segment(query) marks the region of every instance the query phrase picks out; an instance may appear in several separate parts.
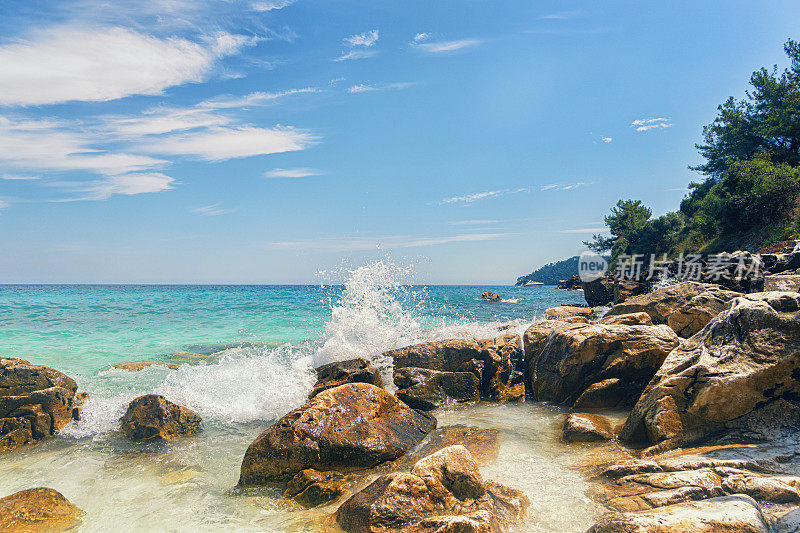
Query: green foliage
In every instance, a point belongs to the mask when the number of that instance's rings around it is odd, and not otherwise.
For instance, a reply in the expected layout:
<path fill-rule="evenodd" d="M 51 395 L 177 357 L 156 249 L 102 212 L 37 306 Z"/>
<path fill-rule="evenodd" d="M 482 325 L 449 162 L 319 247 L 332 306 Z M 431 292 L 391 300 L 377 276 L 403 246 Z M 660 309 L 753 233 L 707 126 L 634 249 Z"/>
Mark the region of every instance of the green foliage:
<path fill-rule="evenodd" d="M 606 216 L 604 220 L 612 236 L 608 238 L 598 235 L 594 235 L 592 241 L 584 241 L 585 245 L 598 253 L 602 253 L 611 250 L 612 261 L 620 254 L 625 252 L 632 237 L 642 230 L 652 214 L 652 210 L 643 205 L 640 200 L 620 200 L 612 209 L 610 215 Z"/>
<path fill-rule="evenodd" d="M 528 281 L 540 282 L 549 285 L 557 285 L 560 280 L 564 280 L 578 274 L 578 255 L 561 261 L 550 263 L 536 270 L 530 274 L 518 278 L 516 284 L 521 285 Z"/>

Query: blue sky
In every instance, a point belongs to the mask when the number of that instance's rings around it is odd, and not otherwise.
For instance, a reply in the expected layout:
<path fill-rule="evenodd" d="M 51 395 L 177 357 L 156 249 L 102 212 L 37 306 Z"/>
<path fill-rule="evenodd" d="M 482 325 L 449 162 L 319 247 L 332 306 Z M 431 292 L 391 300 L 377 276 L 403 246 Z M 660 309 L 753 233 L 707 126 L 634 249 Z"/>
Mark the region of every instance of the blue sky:
<path fill-rule="evenodd" d="M 0 11 L 0 282 L 103 282 L 301 283 L 318 281 L 316 271 L 386 256 L 416 265 L 420 283 L 508 283 L 544 263 L 576 254 L 618 198 L 640 198 L 658 214 L 675 209 L 694 175 L 686 167 L 698 160 L 694 144 L 724 98 L 743 95 L 750 73 L 763 65 L 786 65 L 781 44 L 799 27 L 800 5 L 796 2 L 558 2 L 465 0 L 385 2 L 287 0 L 215 1 L 163 0 L 117 3 L 88 0 L 50 2 L 5 0 Z"/>

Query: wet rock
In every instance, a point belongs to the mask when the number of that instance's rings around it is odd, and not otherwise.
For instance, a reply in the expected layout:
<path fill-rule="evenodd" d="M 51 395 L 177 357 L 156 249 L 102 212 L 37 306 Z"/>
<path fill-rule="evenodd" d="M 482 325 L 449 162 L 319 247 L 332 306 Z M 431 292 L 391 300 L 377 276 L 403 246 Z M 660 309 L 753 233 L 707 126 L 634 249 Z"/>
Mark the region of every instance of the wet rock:
<path fill-rule="evenodd" d="M 77 421 L 81 419 L 83 409 L 85 401 L 89 399 L 89 394 L 86 392 L 80 392 L 75 395 L 73 405 L 72 415 L 72 419 Z"/>
<path fill-rule="evenodd" d="M 480 384 L 480 395 L 482 400 L 508 402 L 524 400 L 525 392 L 523 365 L 524 356 L 519 335 L 513 334 L 506 334 L 495 338 L 479 340 L 450 340 L 425 343 L 386 352 L 385 356 L 392 357 L 395 369 L 410 367 L 422 368 L 444 372 L 470 372 L 476 375 Z"/>
<path fill-rule="evenodd" d="M 581 327 L 586 323 L 578 324 L 562 320 L 542 320 L 531 325 L 525 332 L 523 336 L 523 340 L 526 370 L 525 368 L 527 382 L 526 386 L 528 394 L 532 394 L 533 388 L 535 381 L 536 365 L 539 357 L 550 339 L 550 335 L 555 332 L 577 327 Z"/>
<path fill-rule="evenodd" d="M 617 378 L 610 378 L 591 385 L 585 389 L 572 405 L 572 410 L 589 409 L 614 409 L 629 406 L 633 403 L 640 393 L 637 386 L 629 384 L 622 380 Z"/>
<path fill-rule="evenodd" d="M 482 300 L 493 301 L 501 301 L 501 298 L 499 294 L 495 292 L 491 292 L 487 291 L 482 294 L 481 297 Z"/>
<path fill-rule="evenodd" d="M 795 503 L 800 501 L 800 494 L 796 488 L 781 480 L 776 478 L 754 475 L 745 473 L 730 475 L 724 480 L 722 487 L 725 491 L 731 494 L 745 494 L 759 501 L 781 504 L 784 503 Z"/>
<path fill-rule="evenodd" d="M 632 326 L 597 324 L 583 325 L 577 324 L 552 331 L 548 336 L 547 343 L 535 362 L 529 362 L 532 395 L 539 401 L 549 401 L 572 404 L 592 385 L 613 378 L 619 379 L 637 393 L 628 399 L 628 405 L 635 403 L 639 391 L 643 390 L 669 353 L 680 342 L 674 332 L 667 326 Z"/>
<path fill-rule="evenodd" d="M 165 362 L 141 361 L 134 362 L 126 362 L 113 365 L 113 368 L 134 372 L 138 372 L 151 366 L 164 366 L 170 369 L 176 369 L 179 367 L 177 364 Z"/>
<path fill-rule="evenodd" d="M 687 338 L 692 336 L 698 332 L 715 317 L 727 308 L 731 300 L 742 295 L 742 293 L 726 290 L 719 290 L 715 289 L 703 292 L 696 296 L 669 315 L 667 323 L 680 337 Z"/>
<path fill-rule="evenodd" d="M 292 498 L 305 507 L 310 508 L 325 504 L 334 500 L 343 494 L 346 488 L 344 476 L 340 473 L 332 471 L 322 472 L 312 469 L 307 469 L 301 471 L 290 480 L 284 492 L 284 497 Z"/>
<path fill-rule="evenodd" d="M 603 518 L 589 530 L 589 533 L 676 533 L 682 532 L 711 533 L 723 531 L 727 533 L 769 533 L 769 526 L 758 504 L 751 498 L 739 495 L 707 499 L 702 501 L 677 504 L 639 512 L 629 512 L 610 515 Z"/>
<path fill-rule="evenodd" d="M 60 372 L 45 366 L 31 364 L 23 359 L 9 358 L 0 358 L 0 450 L 7 449 L 41 439 L 52 435 L 71 421 L 77 386 L 74 380 Z"/>
<path fill-rule="evenodd" d="M 666 324 L 670 315 L 693 298 L 704 292 L 714 289 L 720 290 L 719 286 L 703 283 L 689 281 L 665 287 L 652 292 L 635 296 L 613 306 L 605 317 L 641 312 L 647 313 L 651 318 L 654 324 Z"/>
<path fill-rule="evenodd" d="M 380 371 L 371 364 L 368 360 L 361 358 L 335 362 L 320 366 L 316 369 L 317 377 L 317 381 L 308 398 L 312 398 L 321 392 L 334 387 L 348 383 L 368 383 L 383 388 L 383 382 Z"/>
<path fill-rule="evenodd" d="M 414 461 L 447 447 L 454 445 L 463 445 L 469 452 L 478 464 L 487 464 L 495 461 L 498 457 L 500 448 L 499 431 L 495 429 L 489 429 L 472 426 L 454 425 L 438 428 L 431 433 L 422 448 L 409 455 Z"/>
<path fill-rule="evenodd" d="M 751 294 L 734 300 L 728 310 L 720 314 L 699 333 L 672 351 L 637 403 L 621 431 L 621 439 L 627 443 L 639 442 L 651 444 L 648 454 L 703 441 L 709 437 L 724 435 L 741 439 L 773 438 L 783 432 L 792 433 L 800 421 L 800 378 L 800 294 L 772 292 Z"/>
<path fill-rule="evenodd" d="M 0 499 L 0 530 L 9 533 L 33 533 L 49 531 L 64 531 L 77 526 L 80 522 L 81 511 L 61 494 L 53 489 L 45 488 L 35 488 L 21 491 Z"/>
<path fill-rule="evenodd" d="M 563 441 L 568 443 L 579 442 L 599 442 L 613 439 L 614 435 L 610 421 L 606 418 L 600 415 L 584 413 L 573 413 L 568 415 L 564 421 L 562 431 L 561 437 Z"/>
<path fill-rule="evenodd" d="M 371 384 L 353 383 L 326 390 L 311 399 L 303 406 L 290 412 L 260 435 L 248 448 L 241 467 L 240 485 L 256 485 L 286 482 L 302 470 L 310 468 L 322 471 L 344 471 L 351 469 L 372 467 L 401 456 L 418 442 L 436 426 L 435 418 L 412 409 L 384 390 Z"/>
<path fill-rule="evenodd" d="M 120 430 L 125 437 L 139 441 L 173 440 L 178 438 L 195 434 L 201 430 L 201 419 L 197 414 L 186 408 L 168 401 L 163 396 L 152 394 L 133 399 L 121 420 Z"/>
<path fill-rule="evenodd" d="M 593 307 L 570 306 L 564 305 L 562 306 L 553 307 L 545 309 L 545 316 L 550 319 L 559 319 L 575 317 L 593 318 L 594 316 Z"/>
<path fill-rule="evenodd" d="M 361 533 L 383 531 L 406 532 L 435 532 L 439 531 L 490 532 L 505 531 L 510 525 L 522 520 L 529 505 L 527 497 L 519 491 L 491 482 L 484 482 L 473 458 L 463 446 L 456 445 L 441 450 L 417 462 L 410 473 L 400 472 L 382 476 L 347 500 L 337 511 L 336 520 L 346 533 Z"/>
<path fill-rule="evenodd" d="M 654 325 L 650 316 L 650 315 L 644 312 L 637 312 L 618 315 L 605 316 L 597 322 L 601 324 L 612 325 L 645 325 L 650 326 Z"/>
<path fill-rule="evenodd" d="M 444 405 L 480 400 L 479 381 L 476 375 L 471 372 L 442 372 L 434 370 L 411 367 L 396 369 L 394 376 L 394 382 L 397 388 L 396 397 L 413 408 L 428 411 Z"/>

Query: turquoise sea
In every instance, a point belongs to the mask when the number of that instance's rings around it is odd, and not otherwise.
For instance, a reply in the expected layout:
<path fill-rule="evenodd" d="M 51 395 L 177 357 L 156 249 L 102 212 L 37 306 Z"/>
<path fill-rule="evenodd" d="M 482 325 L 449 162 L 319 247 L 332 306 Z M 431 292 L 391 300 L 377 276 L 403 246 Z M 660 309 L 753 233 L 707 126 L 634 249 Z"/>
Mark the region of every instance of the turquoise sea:
<path fill-rule="evenodd" d="M 370 358 L 385 371 L 385 381 L 391 389 L 391 363 L 380 355 L 387 350 L 429 340 L 493 336 L 510 331 L 521 333 L 550 306 L 583 302 L 583 293 L 562 291 L 553 287 L 469 286 L 424 286 L 408 283 L 408 271 L 383 261 L 346 271 L 339 283 L 300 286 L 0 285 L 0 354 L 54 367 L 75 378 L 81 390 L 89 393 L 81 421 L 68 424 L 56 437 L 0 455 L 0 495 L 36 486 L 53 487 L 86 512 L 79 531 L 107 531 L 113 528 L 142 531 L 318 531 L 337 506 L 305 510 L 270 491 L 240 491 L 235 488 L 246 447 L 275 420 L 303 403 L 315 380 L 314 366 L 357 356 Z M 438 425 L 467 424 L 500 430 L 501 452 L 497 462 L 482 467 L 484 476 L 524 489 L 532 501 L 530 517 L 517 531 L 584 531 L 591 523 L 596 507 L 585 495 L 585 480 L 575 467 L 588 451 L 559 443 L 557 429 L 563 413 L 559 407 L 528 403 L 517 405 L 466 405 L 437 411 Z M 128 403 L 139 395 L 156 392 L 199 413 L 203 420 L 203 432 L 195 437 L 166 444 L 131 443 L 115 432 Z M 152 366 L 136 373 L 111 367 L 117 363 L 142 360 L 172 363 L 178 367 Z M 501 293 L 502 302 L 481 301 L 480 294 L 489 290 Z"/>

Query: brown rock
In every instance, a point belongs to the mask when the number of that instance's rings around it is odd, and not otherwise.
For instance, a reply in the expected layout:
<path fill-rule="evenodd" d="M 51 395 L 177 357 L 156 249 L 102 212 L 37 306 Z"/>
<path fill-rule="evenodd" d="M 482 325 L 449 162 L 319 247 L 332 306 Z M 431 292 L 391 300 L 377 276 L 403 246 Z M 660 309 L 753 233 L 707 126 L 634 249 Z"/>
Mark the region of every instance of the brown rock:
<path fill-rule="evenodd" d="M 594 307 L 609 305 L 614 301 L 614 278 L 610 276 L 604 276 L 592 281 L 582 283 L 585 300 L 589 306 Z"/>
<path fill-rule="evenodd" d="M 140 441 L 163 440 L 173 440 L 177 438 L 198 433 L 201 429 L 201 418 L 191 410 L 168 401 L 161 395 L 149 394 L 133 400 L 121 420 L 121 432 L 128 438 Z"/>
<path fill-rule="evenodd" d="M 310 508 L 325 504 L 336 499 L 343 494 L 345 490 L 344 477 L 341 473 L 332 471 L 322 472 L 312 469 L 307 469 L 301 471 L 290 480 L 284 492 L 284 497 L 292 498 L 305 507 Z"/>
<path fill-rule="evenodd" d="M 371 364 L 368 360 L 361 358 L 335 362 L 320 366 L 316 369 L 317 377 L 317 381 L 308 398 L 312 398 L 321 392 L 334 387 L 348 383 L 369 383 L 378 387 L 383 388 L 383 382 L 380 371 Z"/>
<path fill-rule="evenodd" d="M 727 308 L 731 300 L 743 294 L 732 291 L 715 289 L 703 292 L 696 296 L 669 315 L 667 323 L 680 337 L 687 338 L 697 333 L 716 316 Z"/>
<path fill-rule="evenodd" d="M 650 326 L 654 325 L 650 316 L 650 315 L 644 312 L 635 312 L 637 313 L 632 313 L 617 315 L 605 316 L 597 322 L 601 324 L 614 325 L 645 325 Z"/>
<path fill-rule="evenodd" d="M 77 526 L 80 522 L 81 511 L 57 491 L 47 488 L 35 488 L 21 491 L 0 499 L 0 530 L 9 533 L 32 533 L 50 531 L 63 531 Z"/>
<path fill-rule="evenodd" d="M 563 425 L 561 437 L 563 441 L 568 443 L 579 442 L 597 442 L 611 440 L 614 436 L 612 427 L 610 421 L 606 418 L 600 415 L 584 413 L 571 413 L 565 419 Z"/>
<path fill-rule="evenodd" d="M 72 420 L 72 412 L 77 386 L 71 378 L 49 367 L 31 364 L 26 360 L 11 358 L 0 358 L 0 436 L 0 450 L 41 439 L 52 435 Z"/>
<path fill-rule="evenodd" d="M 500 295 L 499 294 L 495 292 L 491 292 L 487 291 L 482 294 L 481 297 L 482 300 L 495 301 L 500 301 L 501 299 Z"/>
<path fill-rule="evenodd" d="M 730 494 L 745 494 L 759 501 L 762 501 L 779 504 L 786 503 L 795 503 L 800 501 L 800 494 L 796 488 L 779 479 L 764 476 L 745 473 L 746 474 L 736 474 L 728 476 L 722 484 L 723 489 Z"/>
<path fill-rule="evenodd" d="M 611 316 L 642 312 L 649 314 L 654 324 L 666 324 L 669 316 L 679 308 L 690 301 L 693 297 L 711 289 L 720 289 L 714 285 L 689 281 L 665 287 L 652 292 L 635 296 L 613 306 L 606 316 Z"/>
<path fill-rule="evenodd" d="M 593 384 L 586 388 L 575 401 L 572 406 L 572 410 L 589 409 L 610 409 L 621 408 L 632 404 L 641 392 L 635 385 L 631 385 L 620 379 L 616 378 L 611 378 Z"/>
<path fill-rule="evenodd" d="M 576 325 L 551 332 L 546 345 L 535 362 L 533 368 L 529 368 L 532 395 L 539 401 L 552 401 L 572 404 L 591 385 L 612 378 L 620 379 L 637 392 L 643 390 L 669 353 L 680 342 L 674 332 L 666 326 L 635 326 L 592 324 L 588 325 Z M 636 401 L 637 394 L 630 398 L 630 405 Z"/>
<path fill-rule="evenodd" d="M 576 324 L 561 320 L 542 320 L 531 325 L 525 332 L 523 338 L 524 349 L 527 379 L 527 389 L 530 394 L 534 389 L 536 366 L 539 357 L 549 341 L 552 333 L 568 329 L 581 327 L 585 324 Z"/>
<path fill-rule="evenodd" d="M 764 276 L 764 291 L 767 292 L 777 291 L 784 292 L 798 292 L 800 289 L 800 275 L 794 274 L 782 274 L 780 275 L 770 275 Z"/>
<path fill-rule="evenodd" d="M 548 308 L 545 311 L 545 317 L 552 319 L 559 319 L 575 317 L 594 318 L 594 313 L 592 307 L 569 306 L 565 305 L 564 306 L 560 306 Z"/>
<path fill-rule="evenodd" d="M 797 405 L 800 386 L 800 293 L 753 293 L 734 300 L 729 309 L 720 314 L 699 333 L 674 350 L 643 393 L 623 427 L 620 437 L 626 442 L 643 442 L 651 445 L 648 453 L 679 447 L 721 434 L 742 438 L 769 438 L 783 430 L 793 433 L 800 422 L 800 409 Z"/>
<path fill-rule="evenodd" d="M 272 425 L 251 444 L 246 453 L 241 468 L 240 485 L 255 485 L 285 482 L 302 470 L 311 468 L 322 471 L 367 468 L 400 457 L 436 426 L 435 418 L 412 409 L 384 390 L 370 384 L 354 383 L 339 386 L 322 392 Z"/>
<path fill-rule="evenodd" d="M 413 367 L 449 372 L 472 372 L 479 379 L 481 399 L 489 401 L 520 401 L 524 399 L 525 393 L 524 376 L 522 372 L 524 356 L 519 335 L 507 334 L 492 339 L 476 340 L 450 340 L 425 343 L 386 352 L 384 355 L 393 358 L 395 369 Z"/>
<path fill-rule="evenodd" d="M 480 464 L 487 464 L 496 460 L 499 455 L 500 446 L 499 435 L 499 430 L 460 425 L 452 425 L 435 429 L 426 440 L 422 448 L 413 452 L 410 456 L 417 460 L 449 446 L 456 445 L 463 445 L 474 459 Z"/>
<path fill-rule="evenodd" d="M 758 504 L 749 497 L 740 495 L 713 498 L 697 502 L 683 503 L 640 512 L 629 512 L 605 516 L 590 529 L 588 533 L 680 533 L 684 532 L 703 533 L 769 533 L 769 526 Z"/>
<path fill-rule="evenodd" d="M 176 369 L 179 367 L 177 364 L 165 362 L 139 361 L 134 362 L 126 362 L 113 365 L 114 368 L 125 370 L 133 372 L 138 372 L 150 366 L 164 366 L 170 369 Z"/>
<path fill-rule="evenodd" d="M 457 445 L 446 448 L 417 462 L 410 473 L 395 473 L 382 476 L 341 505 L 335 516 L 338 523 L 346 533 L 369 533 L 381 531 L 404 532 L 496 532 L 504 530 L 524 517 L 529 501 L 522 492 L 491 482 L 484 482 L 475 462 L 465 448 Z"/>
<path fill-rule="evenodd" d="M 434 370 L 411 367 L 396 369 L 394 376 L 394 382 L 398 389 L 395 396 L 413 408 L 428 411 L 444 405 L 480 400 L 479 380 L 473 372 L 442 372 Z"/>

